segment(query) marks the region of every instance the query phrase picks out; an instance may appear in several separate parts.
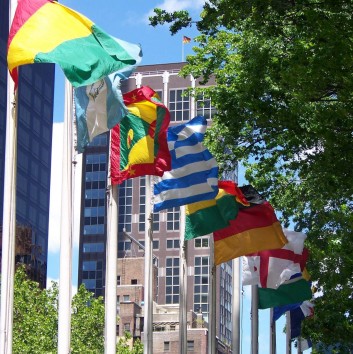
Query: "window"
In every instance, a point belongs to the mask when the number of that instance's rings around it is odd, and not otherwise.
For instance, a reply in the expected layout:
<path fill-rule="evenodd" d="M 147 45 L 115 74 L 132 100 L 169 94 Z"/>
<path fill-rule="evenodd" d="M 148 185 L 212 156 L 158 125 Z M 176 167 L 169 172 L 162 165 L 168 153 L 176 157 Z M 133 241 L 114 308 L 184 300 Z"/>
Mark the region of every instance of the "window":
<path fill-rule="evenodd" d="M 131 285 L 136 285 L 137 283 L 137 279 L 131 279 Z"/>
<path fill-rule="evenodd" d="M 159 248 L 159 240 L 153 240 L 153 250 L 158 250 Z"/>
<path fill-rule="evenodd" d="M 132 188 L 132 179 L 128 179 L 123 182 L 119 187 L 119 205 L 119 231 L 122 232 L 122 231 L 131 232 L 132 218 L 132 195 L 133 197 Z"/>
<path fill-rule="evenodd" d="M 121 251 L 127 251 L 131 250 L 131 241 L 119 241 L 118 244 L 118 250 Z"/>
<path fill-rule="evenodd" d="M 204 256 L 200 257 L 195 257 L 195 263 L 194 270 L 195 274 L 194 279 L 194 310 L 196 313 L 201 311 L 204 315 L 206 321 L 208 321 L 208 303 L 209 281 L 209 271 L 210 273 L 209 264 L 209 256 Z"/>
<path fill-rule="evenodd" d="M 124 331 L 126 332 L 130 332 L 130 323 L 124 323 Z"/>
<path fill-rule="evenodd" d="M 185 95 L 186 89 L 172 89 L 169 93 L 169 102 L 170 118 L 171 122 L 179 122 L 187 120 L 189 120 L 190 112 L 190 100 L 189 95 Z"/>
<path fill-rule="evenodd" d="M 117 299 L 117 305 L 120 305 L 120 297 L 118 294 Z"/>
<path fill-rule="evenodd" d="M 214 108 L 211 103 L 211 99 L 203 94 L 200 94 L 197 99 L 196 103 L 196 107 L 197 115 L 201 115 L 205 117 L 207 119 L 212 119 L 212 118 L 216 112 L 215 106 Z"/>
<path fill-rule="evenodd" d="M 167 249 L 179 249 L 180 247 L 180 239 L 168 239 L 167 242 Z"/>
<path fill-rule="evenodd" d="M 178 207 L 174 207 L 176 208 L 171 208 L 167 209 L 167 231 L 179 231 L 179 226 L 180 212 L 180 208 Z"/>
<path fill-rule="evenodd" d="M 104 252 L 104 243 L 84 243 L 83 246 L 83 253 L 95 253 Z"/>
<path fill-rule="evenodd" d="M 187 343 L 187 351 L 194 351 L 194 341 L 188 340 Z"/>
<path fill-rule="evenodd" d="M 209 246 L 209 240 L 208 236 L 203 236 L 205 237 L 201 237 L 195 238 L 195 248 L 208 248 Z"/>
<path fill-rule="evenodd" d="M 123 301 L 125 302 L 129 302 L 130 300 L 130 296 L 128 295 L 123 295 Z"/>
<path fill-rule="evenodd" d="M 179 258 L 177 257 L 169 257 L 167 258 L 166 259 L 166 304 L 172 304 L 179 303 Z"/>
<path fill-rule="evenodd" d="M 170 349 L 170 342 L 169 341 L 165 341 L 164 344 L 164 351 L 169 351 Z"/>
<path fill-rule="evenodd" d="M 121 285 L 121 277 L 119 274 L 117 277 L 117 285 Z"/>

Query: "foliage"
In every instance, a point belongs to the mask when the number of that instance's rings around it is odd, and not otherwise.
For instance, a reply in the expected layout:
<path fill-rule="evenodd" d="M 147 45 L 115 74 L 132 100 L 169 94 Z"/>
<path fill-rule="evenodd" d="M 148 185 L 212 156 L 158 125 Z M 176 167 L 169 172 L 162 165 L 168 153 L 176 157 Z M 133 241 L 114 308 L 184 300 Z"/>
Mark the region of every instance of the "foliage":
<path fill-rule="evenodd" d="M 353 79 L 352 68 L 353 46 L 353 2 L 349 0 L 285 0 L 264 1 L 260 0 L 210 0 L 205 4 L 197 27 L 200 33 L 194 40 L 199 45 L 194 47 L 195 55 L 187 57 L 188 65 L 181 71 L 184 76 L 191 74 L 203 81 L 205 94 L 209 96 L 217 110 L 207 141 L 222 170 L 230 169 L 238 160 L 245 165 L 247 180 L 266 196 L 280 213 L 283 226 L 294 224 L 296 230 L 308 233 L 306 244 L 311 254 L 307 267 L 321 295 L 316 300 L 315 319 L 305 322 L 304 334 L 309 335 L 314 341 L 332 345 L 339 342 L 341 353 L 345 350 L 344 345 L 352 342 L 353 324 L 353 303 L 352 298 L 353 282 L 353 242 L 352 238 L 353 220 L 353 181 L 351 174 L 353 159 L 352 141 L 353 125 Z M 170 23 L 174 25 L 171 29 L 172 35 L 183 26 L 170 16 L 157 11 L 155 16 L 151 18 L 151 24 Z M 206 86 L 211 75 L 216 80 L 216 86 Z"/>
<path fill-rule="evenodd" d="M 16 270 L 14 285 L 14 310 L 13 333 L 13 353 L 24 353 L 28 354 L 47 353 L 57 353 L 58 307 L 58 299 L 59 289 L 57 283 L 53 282 L 50 289 L 40 289 L 37 283 L 28 279 L 24 267 L 20 267 Z M 102 297 L 94 298 L 93 294 L 85 289 L 84 285 L 80 285 L 77 294 L 73 296 L 72 305 L 71 328 L 71 353 L 95 354 L 104 352 L 104 303 Z M 117 353 L 130 354 L 143 354 L 143 346 L 140 341 L 136 341 L 130 350 L 128 346 L 124 346 L 130 338 L 127 334 L 124 339 L 123 337 L 117 346 Z"/>
<path fill-rule="evenodd" d="M 14 283 L 14 307 L 13 330 L 13 353 L 55 353 L 57 346 L 57 334 L 58 318 L 57 314 L 58 296 L 58 288 L 56 284 L 49 290 L 44 291 L 40 289 L 37 283 L 28 279 L 24 267 L 19 267 L 16 272 Z"/>
<path fill-rule="evenodd" d="M 72 304 L 71 331 L 72 334 L 71 339 L 71 353 L 94 354 L 104 352 L 104 302 L 102 297 L 95 298 L 93 293 L 87 291 L 83 283 L 79 288 L 77 294 L 73 297 Z"/>
<path fill-rule="evenodd" d="M 132 350 L 130 347 L 129 341 L 130 342 L 132 337 L 130 333 L 129 332 L 125 332 L 125 336 L 120 338 L 117 344 L 117 353 L 122 354 L 143 354 L 143 345 L 139 339 L 136 340 L 133 345 Z"/>

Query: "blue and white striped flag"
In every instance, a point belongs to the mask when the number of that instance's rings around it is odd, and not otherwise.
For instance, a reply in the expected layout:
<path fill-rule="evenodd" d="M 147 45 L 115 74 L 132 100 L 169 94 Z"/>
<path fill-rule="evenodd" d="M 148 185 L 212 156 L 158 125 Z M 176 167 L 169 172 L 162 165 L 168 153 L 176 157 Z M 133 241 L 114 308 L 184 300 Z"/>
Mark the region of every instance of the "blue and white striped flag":
<path fill-rule="evenodd" d="M 124 103 L 122 93 L 120 87 L 121 80 L 127 79 L 139 64 L 142 58 L 141 46 L 116 39 L 119 44 L 135 58 L 136 63 L 125 66 L 121 69 L 113 73 L 90 85 L 78 87 L 74 88 L 75 113 L 76 117 L 77 137 L 77 152 L 83 152 L 86 145 L 90 143 L 94 137 L 111 129 L 123 119 L 127 115 L 128 111 Z"/>
<path fill-rule="evenodd" d="M 202 143 L 207 126 L 207 120 L 202 116 L 198 116 L 184 124 L 168 128 L 168 146 L 171 154 L 172 162 L 172 167 L 171 171 L 164 172 L 163 176 L 159 178 L 157 182 L 154 186 L 154 211 L 156 212 L 161 210 L 184 205 L 196 202 L 215 198 L 218 193 L 218 168 L 217 163 L 210 152 L 206 149 Z"/>

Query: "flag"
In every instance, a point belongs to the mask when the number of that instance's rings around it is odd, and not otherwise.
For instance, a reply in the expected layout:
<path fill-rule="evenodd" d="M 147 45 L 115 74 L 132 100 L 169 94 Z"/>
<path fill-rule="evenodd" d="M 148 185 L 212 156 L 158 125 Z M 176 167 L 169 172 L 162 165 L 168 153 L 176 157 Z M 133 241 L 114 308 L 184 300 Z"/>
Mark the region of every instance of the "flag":
<path fill-rule="evenodd" d="M 191 42 L 191 38 L 187 37 L 188 36 L 183 36 L 183 43 L 186 44 Z"/>
<path fill-rule="evenodd" d="M 263 288 L 271 288 L 276 289 L 280 285 L 291 278 L 292 275 L 303 272 L 308 256 L 308 250 L 304 248 L 304 242 L 306 238 L 306 234 L 285 229 L 283 229 L 284 234 L 289 242 L 280 249 L 266 250 L 251 254 L 243 257 L 243 285 L 259 285 Z"/>
<path fill-rule="evenodd" d="M 234 182 L 230 181 L 219 181 L 218 183 L 219 191 L 215 199 L 198 202 L 186 205 L 185 211 L 186 215 L 185 235 L 185 239 L 188 240 L 211 233 L 215 231 L 223 228 L 229 225 L 229 221 L 236 218 L 239 208 L 240 203 L 248 204 L 242 192 Z"/>
<path fill-rule="evenodd" d="M 291 304 L 299 303 L 312 298 L 311 285 L 308 281 L 304 279 L 300 273 L 292 276 L 290 280 L 287 281 L 281 285 L 276 289 L 268 288 L 264 288 L 258 287 L 258 308 L 263 309 Z"/>
<path fill-rule="evenodd" d="M 211 153 L 206 149 L 202 143 L 207 127 L 207 121 L 205 117 L 201 116 L 197 116 L 187 123 L 168 128 L 168 146 L 171 154 L 172 164 L 172 168 L 170 172 L 165 172 L 162 178 L 159 178 L 154 187 L 155 202 L 154 207 L 155 212 L 165 209 L 179 206 L 201 201 L 215 198 L 218 193 L 218 167 L 216 162 Z"/>
<path fill-rule="evenodd" d="M 305 301 L 301 303 L 290 304 L 279 306 L 273 308 L 273 321 L 275 321 L 279 319 L 282 315 L 289 311 L 291 311 L 300 308 L 302 313 L 307 317 L 312 317 L 314 313 L 314 304 L 309 301 Z"/>
<path fill-rule="evenodd" d="M 129 112 L 121 122 L 112 129 L 111 146 L 111 176 L 112 184 L 119 184 L 127 179 L 145 175 L 155 175 L 162 176 L 165 171 L 170 170 L 171 166 L 171 159 L 167 144 L 167 130 L 170 120 L 170 116 L 169 111 L 166 106 L 162 104 L 157 93 L 148 86 L 144 86 L 127 93 L 123 95 L 124 102 Z"/>
<path fill-rule="evenodd" d="M 308 317 L 312 317 L 314 314 L 314 305 L 309 301 L 305 301 L 297 307 L 290 310 L 291 339 L 298 337 L 301 335 L 301 325 L 303 320 Z"/>
<path fill-rule="evenodd" d="M 21 65 L 37 63 L 56 63 L 61 67 L 65 75 L 74 87 L 91 84 L 116 71 L 120 70 L 126 66 L 135 65 L 138 59 L 132 54 L 131 48 L 135 46 L 141 58 L 139 46 L 131 44 L 112 37 L 97 26 L 89 19 L 77 12 L 55 1 L 45 0 L 19 0 L 11 27 L 8 40 L 8 53 L 7 58 L 9 71 L 16 85 L 18 80 L 17 67 Z"/>
<path fill-rule="evenodd" d="M 304 351 L 311 348 L 312 346 L 312 341 L 310 339 L 306 339 L 300 338 L 299 339 L 301 343 L 301 350 Z"/>
<path fill-rule="evenodd" d="M 214 232 L 214 250 L 215 264 L 217 265 L 235 258 L 251 253 L 269 249 L 275 249 L 283 247 L 288 242 L 272 207 L 251 185 L 240 187 L 244 195 L 250 206 L 240 206 L 239 212 L 236 218 L 230 221 L 230 226 Z"/>

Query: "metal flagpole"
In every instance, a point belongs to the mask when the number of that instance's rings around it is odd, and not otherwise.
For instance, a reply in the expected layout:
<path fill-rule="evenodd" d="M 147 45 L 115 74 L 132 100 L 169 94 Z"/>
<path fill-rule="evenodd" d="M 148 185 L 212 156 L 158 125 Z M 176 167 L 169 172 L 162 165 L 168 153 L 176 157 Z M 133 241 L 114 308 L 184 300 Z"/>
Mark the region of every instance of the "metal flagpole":
<path fill-rule="evenodd" d="M 108 221 L 106 251 L 106 271 L 105 294 L 105 354 L 116 354 L 116 336 L 117 314 L 117 257 L 118 217 L 118 185 L 111 185 L 110 178 L 108 184 L 110 187 L 107 204 L 108 212 L 107 211 Z"/>
<path fill-rule="evenodd" d="M 216 293 L 216 266 L 214 262 L 214 243 L 213 236 L 209 236 L 210 250 L 210 266 L 209 299 L 209 303 L 208 326 L 208 354 L 215 354 L 216 352 Z"/>
<path fill-rule="evenodd" d="M 256 285 L 252 285 L 251 288 L 252 297 L 251 302 L 251 354 L 258 354 L 258 286 Z"/>
<path fill-rule="evenodd" d="M 6 133 L 4 179 L 3 214 L 2 239 L 1 294 L 0 353 L 8 354 L 12 353 L 12 337 L 13 315 L 14 279 L 15 265 L 15 249 L 16 227 L 16 183 L 17 161 L 17 103 L 18 99 L 17 92 L 14 88 L 14 83 L 8 72 L 7 79 L 7 104 Z M 10 1 L 9 8 L 9 19 L 10 27 L 12 22 L 17 3 L 16 1 Z"/>
<path fill-rule="evenodd" d="M 181 206 L 180 209 L 180 293 L 179 316 L 179 341 L 180 345 L 179 354 L 187 354 L 187 291 L 187 242 L 189 242 L 185 240 L 185 206 Z"/>
<path fill-rule="evenodd" d="M 236 257 L 238 258 L 233 259 L 233 290 L 232 313 L 232 321 L 233 325 L 232 330 L 232 353 L 240 353 L 240 257 Z"/>
<path fill-rule="evenodd" d="M 276 323 L 273 318 L 273 308 L 271 308 L 270 311 L 270 354 L 276 354 Z"/>
<path fill-rule="evenodd" d="M 153 281 L 152 251 L 153 245 L 153 217 L 151 205 L 151 177 L 146 175 L 146 192 L 145 215 L 145 276 L 144 299 L 144 354 L 149 354 L 153 353 L 153 303 L 152 293 Z"/>
<path fill-rule="evenodd" d="M 17 89 L 15 93 L 14 83 L 8 72 L 7 77 L 7 104 L 6 127 L 5 161 L 4 168 L 4 185 L 3 208 L 2 242 L 1 289 L 1 305 L 0 336 L 0 352 L 6 354 L 12 354 L 12 345 L 13 307 L 14 285 L 15 259 L 16 217 L 16 183 L 17 161 L 17 104 L 18 100 Z M 11 26 L 17 4 L 17 1 L 11 0 L 9 3 L 9 26 Z"/>
<path fill-rule="evenodd" d="M 291 333 L 290 316 L 290 311 L 287 311 L 286 314 L 286 354 L 291 354 Z"/>
<path fill-rule="evenodd" d="M 64 129 L 63 141 L 62 182 L 61 216 L 60 251 L 60 267 L 59 290 L 58 328 L 58 354 L 66 354 L 70 352 L 71 313 L 72 285 L 72 195 L 72 125 L 73 99 L 72 86 L 66 78 L 65 81 L 65 106 Z"/>

